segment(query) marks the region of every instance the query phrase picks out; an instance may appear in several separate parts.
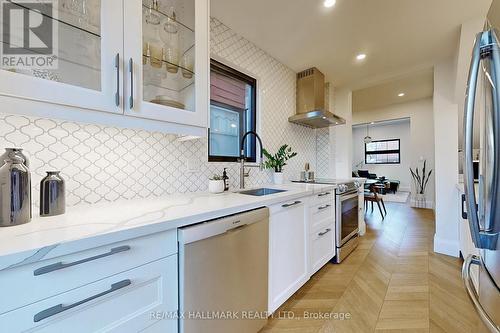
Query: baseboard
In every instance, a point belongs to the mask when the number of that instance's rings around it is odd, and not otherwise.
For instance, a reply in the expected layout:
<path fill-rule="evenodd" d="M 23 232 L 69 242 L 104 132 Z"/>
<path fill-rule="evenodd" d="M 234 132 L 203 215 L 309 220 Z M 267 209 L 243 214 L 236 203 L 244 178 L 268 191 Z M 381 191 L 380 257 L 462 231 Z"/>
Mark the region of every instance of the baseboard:
<path fill-rule="evenodd" d="M 460 252 L 459 248 L 459 244 L 458 240 L 456 241 L 440 238 L 435 234 L 434 237 L 434 252 L 435 252 L 455 257 L 459 257 Z"/>

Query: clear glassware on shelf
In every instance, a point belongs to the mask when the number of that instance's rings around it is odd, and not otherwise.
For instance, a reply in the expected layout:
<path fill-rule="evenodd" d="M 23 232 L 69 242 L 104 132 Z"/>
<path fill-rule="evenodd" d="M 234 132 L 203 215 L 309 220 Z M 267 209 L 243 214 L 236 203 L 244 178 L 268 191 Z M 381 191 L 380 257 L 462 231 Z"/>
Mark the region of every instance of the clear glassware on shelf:
<path fill-rule="evenodd" d="M 152 0 L 150 4 L 145 17 L 146 23 L 153 25 L 159 25 L 160 23 L 160 16 L 158 13 L 158 8 L 159 8 L 158 4 L 158 0 Z"/>
<path fill-rule="evenodd" d="M 165 45 L 164 60 L 166 61 L 167 71 L 171 73 L 177 73 L 179 64 L 179 35 L 178 33 L 179 29 L 174 8 L 170 7 L 166 20 L 166 21 L 163 25 L 163 29 L 160 30 L 160 38 Z"/>
<path fill-rule="evenodd" d="M 191 48 L 184 52 L 183 56 L 182 57 L 182 64 L 181 62 L 182 70 L 182 74 L 184 78 L 190 79 L 193 77 L 194 67 L 194 57 L 192 53 L 193 47 L 191 47 Z"/>

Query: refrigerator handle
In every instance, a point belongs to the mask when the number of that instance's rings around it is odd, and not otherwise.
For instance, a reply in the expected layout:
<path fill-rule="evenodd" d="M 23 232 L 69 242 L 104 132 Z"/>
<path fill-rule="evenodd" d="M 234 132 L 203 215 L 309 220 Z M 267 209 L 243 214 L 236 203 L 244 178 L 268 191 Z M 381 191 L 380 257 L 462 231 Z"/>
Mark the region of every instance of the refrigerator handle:
<path fill-rule="evenodd" d="M 474 255 L 469 255 L 463 264 L 462 271 L 462 277 L 466 291 L 473 304 L 485 326 L 493 333 L 500 333 L 500 327 L 495 324 L 483 307 L 480 302 L 478 294 L 473 284 L 470 273 L 470 268 L 472 264 L 477 265 L 481 265 L 480 258 Z"/>
<path fill-rule="evenodd" d="M 466 198 L 465 194 L 462 194 L 461 197 L 461 213 L 462 219 L 466 220 L 468 219 L 467 214 L 467 212 L 465 210 L 465 206 Z"/>
<path fill-rule="evenodd" d="M 480 60 L 481 62 L 481 42 L 484 32 L 482 32 L 476 35 L 475 43 L 473 49 L 467 84 L 464 114 L 464 186 L 468 216 L 469 225 L 472 239 L 477 248 L 481 248 L 479 221 L 474 184 L 473 153 L 473 131 L 474 109 L 476 94 L 476 88 L 478 79 Z"/>

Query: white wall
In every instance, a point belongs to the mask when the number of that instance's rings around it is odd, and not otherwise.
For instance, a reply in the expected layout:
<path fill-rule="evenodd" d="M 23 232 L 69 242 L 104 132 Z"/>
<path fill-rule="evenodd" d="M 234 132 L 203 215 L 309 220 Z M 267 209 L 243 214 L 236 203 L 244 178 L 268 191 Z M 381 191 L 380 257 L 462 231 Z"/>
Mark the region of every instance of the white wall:
<path fill-rule="evenodd" d="M 334 100 L 334 107 L 333 112 L 346 120 L 346 125 L 330 126 L 330 145 L 332 146 L 330 160 L 330 167 L 332 178 L 341 179 L 352 178 L 352 92 L 347 89 L 340 89 L 335 91 Z"/>
<path fill-rule="evenodd" d="M 434 125 L 436 129 L 435 133 L 436 193 L 436 212 L 435 216 L 436 226 L 436 231 L 434 241 L 434 251 L 454 256 L 458 256 L 459 251 L 457 218 L 458 206 L 456 191 L 456 187 L 458 171 L 458 136 L 456 130 L 458 126 L 458 106 L 455 102 L 454 90 L 454 86 L 456 75 L 456 64 L 454 59 L 437 64 L 434 69 Z"/>
<path fill-rule="evenodd" d="M 410 149 L 412 153 L 409 163 L 413 169 L 417 166 L 421 167 L 423 159 L 427 160 L 427 167 L 434 169 L 434 135 L 433 112 L 433 102 L 432 98 L 427 98 L 405 103 L 397 104 L 378 109 L 362 111 L 353 113 L 353 124 L 359 124 L 386 120 L 410 118 Z M 433 208 L 435 195 L 434 196 L 435 177 L 431 177 L 426 194 L 427 208 Z"/>
<path fill-rule="evenodd" d="M 388 179 L 400 180 L 400 191 L 410 191 L 411 177 L 409 171 L 411 157 L 414 153 L 411 151 L 410 134 L 410 120 L 406 119 L 400 121 L 370 125 L 369 133 L 373 140 L 400 139 L 400 164 L 365 164 L 365 147 L 364 138 L 367 132 L 366 126 L 357 126 L 353 128 L 353 171 L 358 169 L 367 170 L 380 176 L 384 176 Z M 357 166 L 360 162 L 364 162 L 361 165 Z"/>

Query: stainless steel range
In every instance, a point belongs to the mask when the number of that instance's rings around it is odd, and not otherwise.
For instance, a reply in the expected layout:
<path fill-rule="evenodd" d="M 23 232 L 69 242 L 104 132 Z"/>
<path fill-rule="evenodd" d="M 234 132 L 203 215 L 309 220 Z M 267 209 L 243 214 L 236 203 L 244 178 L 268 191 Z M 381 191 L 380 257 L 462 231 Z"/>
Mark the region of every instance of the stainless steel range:
<path fill-rule="evenodd" d="M 358 219 L 359 217 L 358 190 L 360 183 L 355 180 L 316 179 L 313 181 L 306 182 L 300 181 L 293 181 L 302 183 L 336 185 L 335 194 L 336 238 L 335 242 L 336 250 L 336 255 L 333 262 L 339 263 L 346 257 L 358 246 L 359 240 L 359 228 Z"/>
<path fill-rule="evenodd" d="M 354 181 L 349 183 L 339 184 L 335 190 L 336 216 L 336 253 L 335 262 L 339 263 L 357 247 L 359 242 L 359 218 L 358 220 L 359 208 L 358 193 L 359 183 Z"/>

